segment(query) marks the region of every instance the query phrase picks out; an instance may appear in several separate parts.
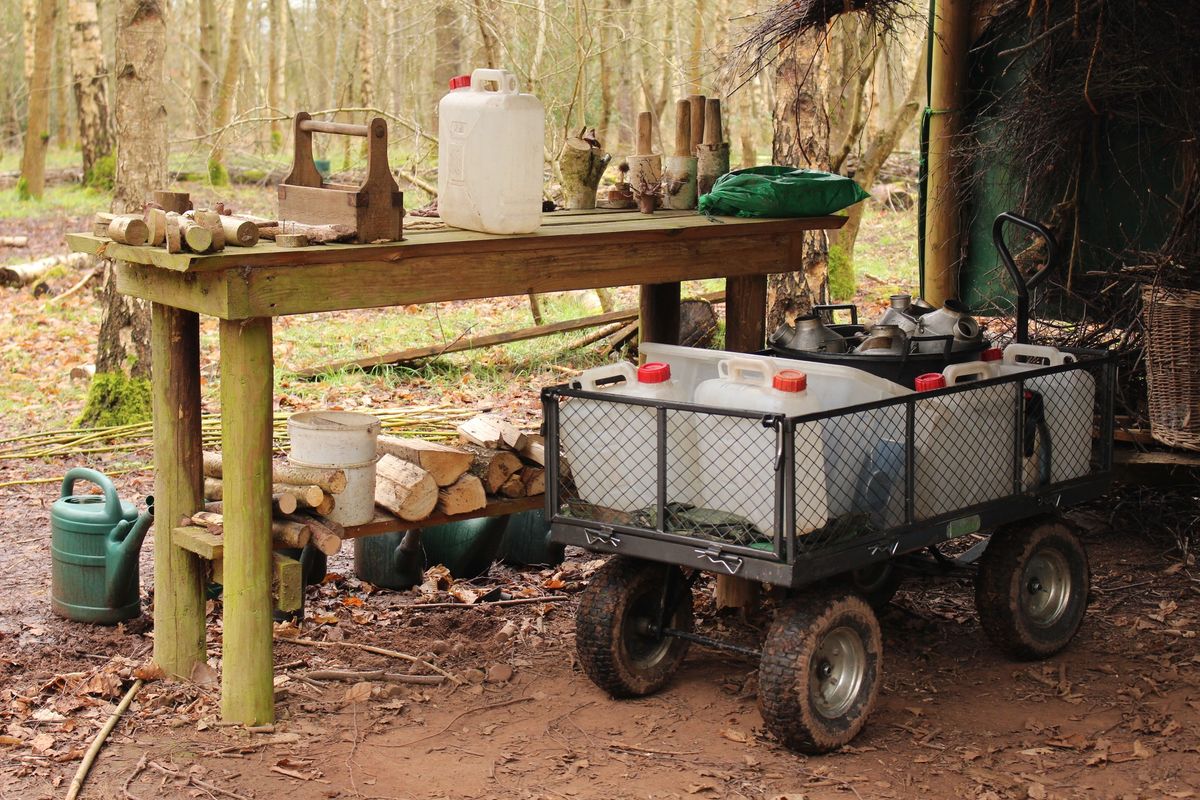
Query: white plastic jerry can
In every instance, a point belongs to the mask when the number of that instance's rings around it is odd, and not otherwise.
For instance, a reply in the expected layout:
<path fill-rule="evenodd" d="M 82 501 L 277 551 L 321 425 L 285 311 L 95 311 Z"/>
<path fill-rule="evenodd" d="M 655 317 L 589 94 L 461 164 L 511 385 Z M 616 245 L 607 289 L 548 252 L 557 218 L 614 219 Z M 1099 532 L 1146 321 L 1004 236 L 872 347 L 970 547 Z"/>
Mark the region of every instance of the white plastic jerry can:
<path fill-rule="evenodd" d="M 703 507 L 738 515 L 754 524 L 763 534 L 775 535 L 776 481 L 776 431 L 762 426 L 760 419 L 712 415 L 698 418 L 696 435 L 701 446 L 700 471 Z M 781 414 L 790 417 L 821 411 L 818 401 L 807 390 L 807 375 L 796 370 L 780 370 L 764 359 L 733 358 L 719 362 L 717 378 L 700 382 L 693 398 L 697 404 L 730 410 Z M 795 435 L 796 477 L 796 534 L 801 535 L 827 524 L 829 515 L 824 456 L 820 422 L 797 424 Z"/>
<path fill-rule="evenodd" d="M 658 408 L 651 406 L 565 397 L 560 406 L 559 426 L 563 448 L 582 502 L 628 513 L 655 509 L 658 497 Z M 668 402 L 688 402 L 685 390 L 672 378 L 669 365 L 651 362 L 636 368 L 626 361 L 586 370 L 576 381 L 583 391 Z M 667 410 L 667 501 L 695 504 L 697 487 L 697 448 L 692 413 Z"/>
<path fill-rule="evenodd" d="M 1044 412 L 1050 436 L 1050 480 L 1055 483 L 1086 475 L 1090 471 L 1092 451 L 1092 424 L 1096 391 L 1095 378 L 1088 370 L 1081 369 L 1032 379 L 1025 382 L 1026 388 L 1040 393 L 1043 398 Z M 1002 375 L 1007 375 L 1047 366 L 1055 366 L 1075 362 L 1075 357 L 1054 347 L 1015 343 L 1005 347 L 999 369 Z"/>
<path fill-rule="evenodd" d="M 438 209 L 441 217 L 449 226 L 497 234 L 532 233 L 542 222 L 544 147 L 544 108 L 535 95 L 519 92 L 517 77 L 505 69 L 475 69 L 467 83 L 460 77 L 451 82 L 452 89 L 439 103 L 439 130 Z"/>

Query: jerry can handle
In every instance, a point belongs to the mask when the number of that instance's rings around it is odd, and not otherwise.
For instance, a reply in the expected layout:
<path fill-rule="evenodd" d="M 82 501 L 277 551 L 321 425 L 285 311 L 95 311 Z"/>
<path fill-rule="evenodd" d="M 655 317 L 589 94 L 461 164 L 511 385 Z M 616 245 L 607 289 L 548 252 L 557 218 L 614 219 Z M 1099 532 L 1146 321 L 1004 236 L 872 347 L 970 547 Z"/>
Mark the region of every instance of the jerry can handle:
<path fill-rule="evenodd" d="M 82 467 L 76 467 L 69 470 L 64 477 L 61 487 L 60 497 L 65 498 L 73 495 L 75 481 L 82 480 L 93 483 L 103 491 L 106 511 L 115 517 L 120 515 L 121 509 L 120 501 L 115 486 L 107 476 L 93 469 Z"/>
<path fill-rule="evenodd" d="M 488 92 L 483 86 L 484 81 L 494 81 L 498 88 L 497 93 L 517 94 L 519 90 L 516 76 L 510 71 L 501 69 L 477 68 L 472 71 L 470 88 L 471 92 Z"/>

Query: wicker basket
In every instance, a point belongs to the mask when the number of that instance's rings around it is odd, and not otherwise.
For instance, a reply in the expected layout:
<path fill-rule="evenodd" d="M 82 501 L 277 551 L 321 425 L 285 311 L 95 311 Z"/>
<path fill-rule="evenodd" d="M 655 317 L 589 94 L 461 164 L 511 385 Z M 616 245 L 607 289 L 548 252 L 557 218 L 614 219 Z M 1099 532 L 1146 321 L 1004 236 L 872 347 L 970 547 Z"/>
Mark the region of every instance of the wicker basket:
<path fill-rule="evenodd" d="M 1143 288 L 1143 310 L 1146 328 L 1146 354 L 1149 412 L 1152 437 L 1165 445 L 1192 450 L 1200 450 L 1200 292 L 1152 286 Z"/>

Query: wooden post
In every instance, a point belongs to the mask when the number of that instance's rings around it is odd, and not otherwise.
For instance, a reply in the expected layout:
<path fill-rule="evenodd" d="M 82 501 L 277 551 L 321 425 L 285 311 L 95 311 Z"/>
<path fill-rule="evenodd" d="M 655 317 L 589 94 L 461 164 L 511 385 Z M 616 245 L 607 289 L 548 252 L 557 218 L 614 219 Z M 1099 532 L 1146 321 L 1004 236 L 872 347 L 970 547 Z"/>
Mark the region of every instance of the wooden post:
<path fill-rule="evenodd" d="M 642 285 L 640 289 L 639 322 L 639 341 L 645 341 L 669 344 L 677 344 L 679 339 L 681 286 L 678 282 Z"/>
<path fill-rule="evenodd" d="M 726 279 L 726 350 L 740 352 L 754 352 L 762 349 L 765 341 L 765 324 L 767 297 L 767 277 L 762 275 Z M 726 575 L 718 575 L 716 583 L 716 604 L 718 608 L 728 607 L 742 609 L 743 613 L 748 613 L 757 602 L 759 586 L 757 582 Z"/>
<path fill-rule="evenodd" d="M 191 677 L 194 666 L 205 662 L 205 566 L 199 557 L 173 544 L 170 533 L 177 520 L 203 506 L 201 455 L 199 323 L 198 314 L 155 303 L 152 307 L 151 337 L 156 516 L 154 586 L 154 662 L 167 674 L 186 679 Z"/>
<path fill-rule="evenodd" d="M 272 322 L 269 317 L 244 320 L 220 320 L 220 338 L 224 516 L 225 520 L 224 619 L 221 708 L 223 721 L 248 725 L 270 724 L 274 721 L 271 600 L 272 548 L 271 520 L 273 363 L 272 358 Z"/>
<path fill-rule="evenodd" d="M 934 112 L 929 121 L 925 256 L 922 284 L 924 298 L 938 308 L 946 299 L 958 296 L 958 276 L 961 228 L 957 198 L 958 182 L 955 176 L 956 166 L 951 154 L 953 144 L 961 128 L 961 118 L 967 75 L 968 50 L 972 11 L 970 0 L 953 0 L 937 4 L 932 47 L 930 105 Z"/>

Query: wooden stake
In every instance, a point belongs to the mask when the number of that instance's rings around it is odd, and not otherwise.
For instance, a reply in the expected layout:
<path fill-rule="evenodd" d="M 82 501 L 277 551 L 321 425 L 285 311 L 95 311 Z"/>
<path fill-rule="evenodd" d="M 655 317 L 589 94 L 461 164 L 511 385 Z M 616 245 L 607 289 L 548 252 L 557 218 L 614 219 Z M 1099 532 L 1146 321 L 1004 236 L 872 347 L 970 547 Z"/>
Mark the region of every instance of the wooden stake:
<path fill-rule="evenodd" d="M 662 176 L 662 164 L 660 156 L 651 152 L 653 119 L 651 112 L 639 112 L 637 123 L 636 153 L 627 158 L 629 169 L 629 182 L 639 209 L 644 213 L 653 213 L 656 204 Z"/>
<path fill-rule="evenodd" d="M 670 209 L 690 209 L 696 207 L 696 190 L 697 158 L 691 154 L 691 120 L 690 103 L 686 100 L 678 100 L 676 106 L 675 149 L 673 155 L 666 157 L 662 182 L 663 186 L 662 197 L 663 207 Z"/>
<path fill-rule="evenodd" d="M 729 172 L 729 146 L 723 139 L 721 112 L 721 101 L 716 98 L 707 99 L 704 141 L 698 148 L 697 193 L 699 197 L 710 192 L 717 179 Z"/>
<path fill-rule="evenodd" d="M 690 116 L 690 125 L 688 155 L 696 155 L 698 147 L 703 140 L 705 128 L 706 100 L 705 96 L 697 94 L 688 97 Z"/>

